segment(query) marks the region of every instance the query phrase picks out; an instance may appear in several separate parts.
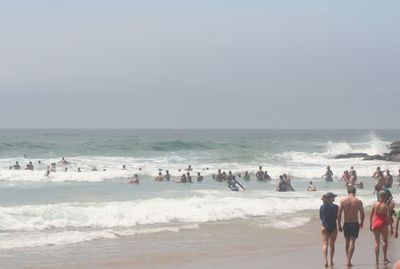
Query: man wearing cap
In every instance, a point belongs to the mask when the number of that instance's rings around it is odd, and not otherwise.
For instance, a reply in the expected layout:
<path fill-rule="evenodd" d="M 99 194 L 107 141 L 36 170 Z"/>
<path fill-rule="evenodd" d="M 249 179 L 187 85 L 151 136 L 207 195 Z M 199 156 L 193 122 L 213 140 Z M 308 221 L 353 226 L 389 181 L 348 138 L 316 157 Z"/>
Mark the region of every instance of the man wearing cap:
<path fill-rule="evenodd" d="M 338 221 L 338 228 L 340 232 L 344 231 L 344 235 L 346 242 L 345 248 L 347 259 L 347 266 L 352 266 L 351 261 L 354 252 L 355 246 L 355 242 L 358 237 L 360 227 L 363 228 L 363 226 L 365 215 L 362 202 L 355 197 L 356 191 L 356 187 L 352 186 L 348 188 L 348 196 L 342 199 L 339 204 Z M 341 222 L 341 218 L 344 211 L 344 223 L 342 228 Z M 360 215 L 360 221 L 359 223 L 358 215 Z"/>

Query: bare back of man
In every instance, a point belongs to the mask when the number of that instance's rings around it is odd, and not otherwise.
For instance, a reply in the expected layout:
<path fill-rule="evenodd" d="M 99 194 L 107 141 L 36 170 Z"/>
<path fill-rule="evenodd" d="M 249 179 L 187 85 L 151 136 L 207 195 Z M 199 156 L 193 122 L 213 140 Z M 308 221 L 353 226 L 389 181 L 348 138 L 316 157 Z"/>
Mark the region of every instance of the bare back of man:
<path fill-rule="evenodd" d="M 359 222 L 358 216 L 358 212 L 363 211 L 363 205 L 361 201 L 357 198 L 354 196 L 349 196 L 347 197 L 342 199 L 341 202 L 341 206 L 344 213 L 344 223 L 350 222 L 349 223 L 355 222 Z"/>
<path fill-rule="evenodd" d="M 355 242 L 358 237 L 359 229 L 363 227 L 365 216 L 362 201 L 361 201 L 355 197 L 356 190 L 354 186 L 348 188 L 348 196 L 341 200 L 338 215 L 338 227 L 340 232 L 344 232 L 346 243 L 345 247 L 347 258 L 347 265 L 352 267 L 351 261 L 354 251 L 355 246 Z M 344 213 L 344 222 L 342 229 L 341 220 L 342 213 Z M 360 220 L 358 219 L 360 215 Z"/>

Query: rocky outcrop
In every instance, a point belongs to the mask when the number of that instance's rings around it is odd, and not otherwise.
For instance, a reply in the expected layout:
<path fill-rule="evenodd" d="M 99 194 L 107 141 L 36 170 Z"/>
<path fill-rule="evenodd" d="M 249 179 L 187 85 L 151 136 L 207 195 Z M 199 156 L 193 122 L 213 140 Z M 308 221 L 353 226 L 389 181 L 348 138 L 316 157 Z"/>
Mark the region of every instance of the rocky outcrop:
<path fill-rule="evenodd" d="M 336 159 L 340 159 L 357 158 L 364 158 L 369 156 L 368 154 L 364 153 L 350 153 L 346 154 L 340 154 L 334 157 Z"/>
<path fill-rule="evenodd" d="M 368 155 L 361 160 L 383 160 L 388 161 L 390 160 L 388 155 L 386 154 L 384 155 Z"/>
<path fill-rule="evenodd" d="M 390 161 L 396 162 L 400 162 L 400 141 L 396 141 L 389 145 L 391 152 L 389 153 L 389 157 Z"/>
<path fill-rule="evenodd" d="M 400 141 L 396 141 L 392 143 L 389 145 L 389 146 L 392 151 L 395 151 L 400 152 Z"/>
<path fill-rule="evenodd" d="M 361 160 L 380 160 L 385 161 L 400 162 L 400 141 L 396 141 L 389 145 L 390 150 L 392 151 L 389 153 L 385 153 L 382 155 L 369 155 L 365 153 L 356 153 L 340 154 L 334 157 L 336 159 L 360 158 L 364 158 Z"/>
<path fill-rule="evenodd" d="M 396 141 L 389 145 L 389 146 L 391 150 L 389 154 L 389 160 L 393 162 L 400 162 L 400 141 Z"/>
<path fill-rule="evenodd" d="M 400 162 L 400 153 L 391 153 L 390 156 L 390 161 L 396 162 Z"/>

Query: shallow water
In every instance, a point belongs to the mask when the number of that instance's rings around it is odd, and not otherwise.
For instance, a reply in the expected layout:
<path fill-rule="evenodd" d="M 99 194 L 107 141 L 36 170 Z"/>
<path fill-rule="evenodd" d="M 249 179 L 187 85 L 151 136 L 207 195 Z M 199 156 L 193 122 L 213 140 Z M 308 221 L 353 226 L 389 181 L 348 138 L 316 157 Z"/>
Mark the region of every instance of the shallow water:
<path fill-rule="evenodd" d="M 178 232 L 182 229 L 198 229 L 199 225 L 224 221 L 242 220 L 258 226 L 267 228 L 288 229 L 306 225 L 315 214 L 321 203 L 320 196 L 328 190 L 345 196 L 345 189 L 339 178 L 343 170 L 355 165 L 360 180 L 364 182 L 366 188 L 357 193 L 368 206 L 374 199 L 372 192 L 374 181 L 369 177 L 378 165 L 396 171 L 400 165 L 396 163 L 373 161 L 363 161 L 359 159 L 333 160 L 335 154 L 354 152 L 381 153 L 387 151 L 387 145 L 400 137 L 400 131 L 350 131 L 336 130 L 330 131 L 224 130 L 15 130 L 0 130 L 0 249 L 9 251 L 14 249 L 71 246 L 100 239 L 118 239 L 162 232 Z M 230 192 L 225 183 L 217 183 L 211 178 L 218 168 L 238 174 L 248 170 L 252 178 L 250 182 L 242 182 L 247 191 Z M 193 166 L 192 176 L 199 171 L 206 176 L 202 183 L 180 184 L 173 182 L 154 182 L 153 177 L 161 170 L 169 169 L 173 179 L 177 179 L 188 164 Z M 275 193 L 277 175 L 287 172 L 292 178 L 295 193 Z M 259 183 L 253 180 L 259 164 L 274 178 L 273 182 Z M 48 163 L 57 162 L 64 156 L 71 164 L 57 166 L 57 171 L 46 177 L 45 170 Z M 18 160 L 24 168 L 28 161 L 33 161 L 35 171 L 15 171 L 8 168 Z M 335 182 L 326 184 L 321 177 L 327 165 L 331 166 L 335 176 Z M 309 180 L 315 181 L 318 191 L 313 194 L 305 191 Z M 127 183 L 136 172 L 142 182 L 137 185 Z M 395 199 L 399 199 L 399 189 L 393 188 Z M 89 171 L 95 166 L 99 171 L 95 172 Z M 76 172 L 78 167 L 82 169 L 81 173 Z M 122 171 L 122 164 L 128 168 Z"/>

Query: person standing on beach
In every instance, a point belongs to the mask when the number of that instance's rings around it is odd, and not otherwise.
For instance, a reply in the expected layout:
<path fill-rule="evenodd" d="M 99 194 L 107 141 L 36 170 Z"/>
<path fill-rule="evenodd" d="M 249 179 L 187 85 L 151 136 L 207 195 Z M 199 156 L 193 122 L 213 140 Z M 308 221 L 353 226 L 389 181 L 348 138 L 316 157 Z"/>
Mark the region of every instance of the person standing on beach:
<path fill-rule="evenodd" d="M 391 235 L 393 233 L 393 229 L 392 224 L 390 220 L 390 208 L 386 201 L 386 194 L 383 190 L 379 192 L 379 200 L 373 204 L 371 213 L 370 218 L 370 230 L 373 232 L 375 240 L 375 248 L 376 264 L 380 263 L 379 262 L 379 256 L 380 238 L 382 234 L 384 262 L 386 264 L 390 262 L 387 257 L 388 243 L 388 237 L 389 233 L 388 230 L 388 226 L 390 226 Z"/>
<path fill-rule="evenodd" d="M 344 235 L 346 242 L 345 248 L 347 259 L 347 266 L 352 266 L 351 260 L 353 256 L 355 247 L 355 242 L 358 237 L 359 233 L 359 229 L 363 227 L 365 216 L 363 205 L 361 201 L 355 197 L 356 193 L 356 187 L 352 186 L 348 188 L 348 196 L 344 198 L 340 201 L 338 216 L 338 228 L 340 232 L 344 231 Z M 342 213 L 344 213 L 344 224 L 342 228 L 341 221 Z M 360 214 L 360 223 L 358 217 Z"/>
<path fill-rule="evenodd" d="M 333 259 L 335 252 L 335 243 L 337 236 L 338 231 L 337 230 L 337 222 L 338 206 L 333 203 L 335 199 L 336 195 L 330 192 L 329 192 L 322 196 L 323 205 L 321 205 L 320 210 L 320 218 L 322 222 L 322 226 L 321 230 L 323 255 L 325 259 L 325 267 L 329 267 L 328 258 L 328 245 L 330 249 L 330 266 L 334 266 Z"/>

